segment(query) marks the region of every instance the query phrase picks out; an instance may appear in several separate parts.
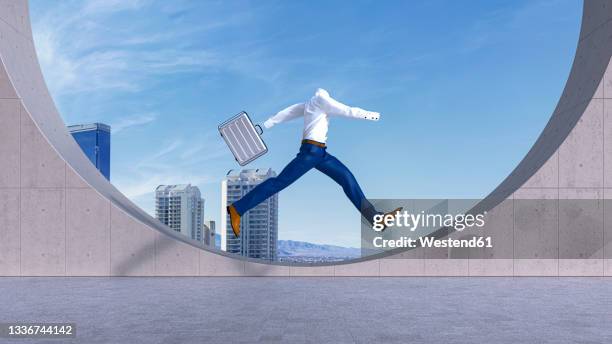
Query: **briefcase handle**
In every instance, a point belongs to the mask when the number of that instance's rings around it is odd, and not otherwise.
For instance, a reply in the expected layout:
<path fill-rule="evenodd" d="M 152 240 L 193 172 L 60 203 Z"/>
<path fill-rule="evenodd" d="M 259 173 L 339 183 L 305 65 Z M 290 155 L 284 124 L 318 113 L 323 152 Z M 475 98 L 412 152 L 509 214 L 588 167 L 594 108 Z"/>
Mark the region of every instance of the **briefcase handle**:
<path fill-rule="evenodd" d="M 254 125 L 254 126 L 257 130 L 259 135 L 262 135 L 263 134 L 263 130 L 261 126 L 258 124 Z"/>

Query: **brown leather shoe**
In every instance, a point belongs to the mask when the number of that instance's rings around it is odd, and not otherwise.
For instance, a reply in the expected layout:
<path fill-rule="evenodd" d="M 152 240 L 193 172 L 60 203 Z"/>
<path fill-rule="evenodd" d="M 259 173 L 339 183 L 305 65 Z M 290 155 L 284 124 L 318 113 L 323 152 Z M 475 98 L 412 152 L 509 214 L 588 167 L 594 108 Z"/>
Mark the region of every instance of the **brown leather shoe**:
<path fill-rule="evenodd" d="M 381 232 L 385 230 L 387 227 L 385 224 L 384 218 L 385 220 L 388 216 L 395 217 L 396 214 L 403 210 L 403 207 L 398 207 L 392 211 L 388 212 L 383 215 L 383 227 L 381 231 Z"/>
<path fill-rule="evenodd" d="M 227 205 L 227 210 L 230 216 L 230 221 L 232 229 L 235 235 L 235 237 L 239 237 L 240 233 L 240 227 L 241 217 L 233 205 L 229 205 L 228 207 Z"/>

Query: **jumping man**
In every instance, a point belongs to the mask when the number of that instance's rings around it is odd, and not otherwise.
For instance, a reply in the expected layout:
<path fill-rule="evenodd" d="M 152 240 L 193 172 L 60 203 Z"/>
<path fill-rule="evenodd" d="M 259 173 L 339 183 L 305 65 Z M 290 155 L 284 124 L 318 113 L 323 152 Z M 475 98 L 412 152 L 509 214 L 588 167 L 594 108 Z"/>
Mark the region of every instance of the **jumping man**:
<path fill-rule="evenodd" d="M 325 89 L 317 89 L 316 93 L 306 102 L 293 105 L 279 112 L 264 122 L 264 128 L 269 129 L 275 125 L 284 122 L 300 117 L 304 118 L 303 140 L 298 154 L 280 173 L 277 177 L 272 177 L 267 179 L 237 201 L 227 207 L 233 231 L 237 238 L 240 233 L 240 220 L 242 215 L 263 201 L 287 187 L 311 169 L 315 168 L 331 178 L 342 187 L 344 192 L 351 202 L 368 222 L 372 223 L 374 215 L 380 214 L 366 198 L 357 181 L 349 169 L 336 158 L 327 152 L 326 144 L 329 120 L 330 116 L 341 116 L 351 118 L 378 121 L 380 117 L 380 113 L 365 110 L 357 107 L 350 107 L 339 102 L 332 98 Z M 400 212 L 402 207 L 384 215 L 390 215 Z"/>

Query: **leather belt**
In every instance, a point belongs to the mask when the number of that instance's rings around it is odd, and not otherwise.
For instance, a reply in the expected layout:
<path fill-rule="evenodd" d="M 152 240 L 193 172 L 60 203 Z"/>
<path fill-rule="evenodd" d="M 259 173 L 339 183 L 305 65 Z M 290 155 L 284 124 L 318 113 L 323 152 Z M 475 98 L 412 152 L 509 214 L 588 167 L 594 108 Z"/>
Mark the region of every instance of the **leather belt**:
<path fill-rule="evenodd" d="M 309 144 L 317 146 L 321 148 L 325 148 L 327 144 L 316 141 L 307 139 L 305 139 L 301 141 L 303 142 L 301 143 Z"/>

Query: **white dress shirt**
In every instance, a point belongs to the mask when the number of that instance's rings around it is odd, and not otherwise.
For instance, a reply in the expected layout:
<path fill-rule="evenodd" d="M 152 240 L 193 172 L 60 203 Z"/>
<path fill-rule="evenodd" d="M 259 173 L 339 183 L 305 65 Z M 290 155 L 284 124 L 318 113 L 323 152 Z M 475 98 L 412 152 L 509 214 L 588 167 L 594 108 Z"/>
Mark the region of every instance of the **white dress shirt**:
<path fill-rule="evenodd" d="M 326 90 L 319 88 L 311 99 L 304 103 L 295 104 L 279 112 L 264 122 L 264 127 L 268 129 L 277 124 L 284 122 L 303 116 L 304 120 L 303 139 L 308 139 L 323 143 L 326 143 L 330 116 L 342 116 L 351 118 L 371 120 L 375 121 L 379 120 L 380 116 L 379 112 L 372 112 L 356 107 L 350 107 L 339 102 L 333 99 Z"/>

